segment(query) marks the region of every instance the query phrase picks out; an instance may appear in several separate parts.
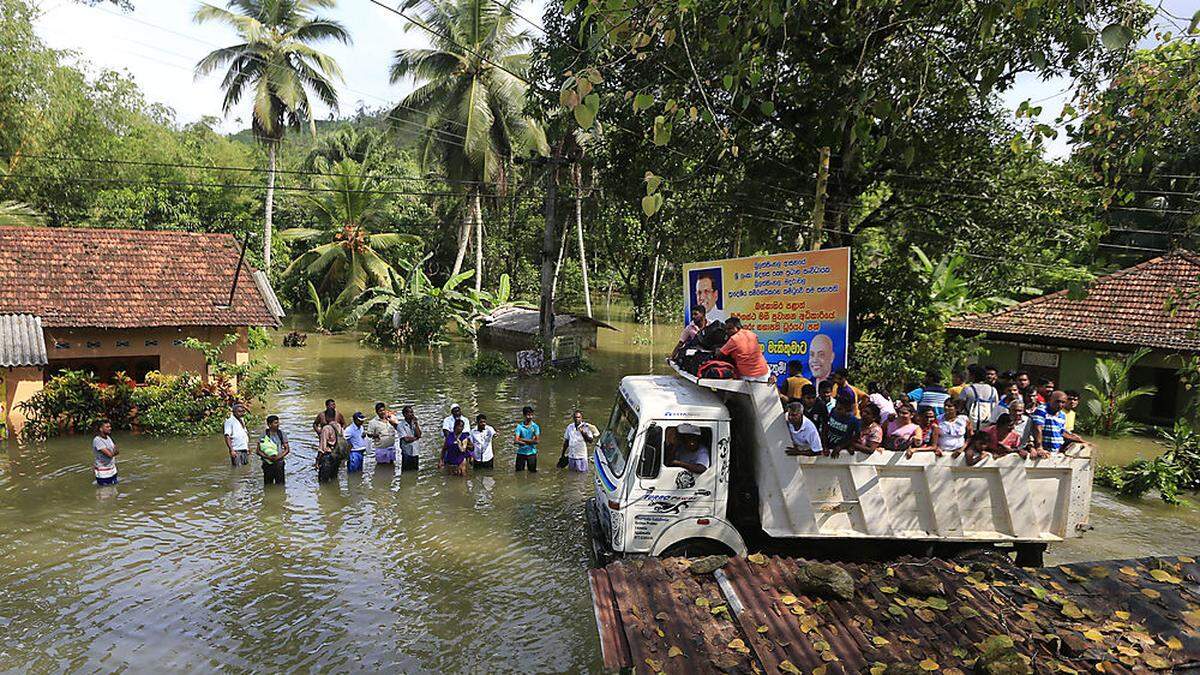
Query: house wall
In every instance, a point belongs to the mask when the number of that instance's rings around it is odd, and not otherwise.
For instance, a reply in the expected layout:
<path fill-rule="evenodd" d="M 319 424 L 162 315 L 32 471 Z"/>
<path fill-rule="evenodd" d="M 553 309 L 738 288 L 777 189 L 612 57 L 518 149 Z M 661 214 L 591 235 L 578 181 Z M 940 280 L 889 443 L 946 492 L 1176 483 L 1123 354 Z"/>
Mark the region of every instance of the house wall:
<path fill-rule="evenodd" d="M 43 373 L 41 368 L 35 367 L 17 367 L 0 369 L 0 378 L 3 382 L 2 390 L 4 397 L 4 406 L 0 420 L 7 428 L 10 433 L 18 432 L 24 424 L 26 419 L 17 406 L 42 390 L 43 384 Z"/>
<path fill-rule="evenodd" d="M 128 359 L 132 365 L 140 357 L 158 357 L 160 371 L 169 374 L 191 371 L 208 375 L 203 355 L 199 351 L 185 348 L 181 343 L 190 336 L 213 344 L 220 341 L 230 332 L 238 334 L 238 340 L 224 350 L 223 355 L 226 360 L 236 363 L 245 363 L 249 358 L 247 327 L 158 327 L 127 329 L 64 328 L 48 328 L 44 330 L 48 355 L 51 367 L 58 361 L 67 359 L 114 358 Z"/>
<path fill-rule="evenodd" d="M 1081 402 L 1084 406 L 1090 395 L 1085 389 L 1085 385 L 1096 382 L 1095 365 L 1098 358 L 1125 358 L 1129 352 L 1102 352 L 1094 350 L 1074 349 L 1042 345 L 984 341 L 983 345 L 988 352 L 979 358 L 980 363 L 998 366 L 1000 371 L 1011 370 L 1028 370 L 1032 373 L 1037 372 L 1037 368 L 1021 364 L 1022 351 L 1051 352 L 1059 355 L 1059 365 L 1056 377 L 1059 389 L 1071 389 L 1081 392 Z M 1139 362 L 1135 372 L 1145 369 L 1165 369 L 1175 373 L 1182 365 L 1182 359 L 1176 354 L 1160 351 L 1152 351 Z M 1173 416 L 1181 412 L 1190 394 L 1176 378 L 1174 383 L 1176 404 Z M 1135 415 L 1143 419 L 1150 419 L 1156 417 L 1150 414 L 1150 398 L 1142 398 L 1134 408 Z M 1160 417 L 1152 421 L 1168 421 Z"/>
<path fill-rule="evenodd" d="M 49 364 L 48 368 L 14 368 L 5 370 L 5 410 L 8 415 L 10 433 L 19 431 L 25 420 L 16 407 L 41 390 L 46 373 L 68 359 L 78 365 L 78 359 L 127 359 L 131 369 L 140 357 L 158 357 L 160 371 L 167 374 L 191 371 L 207 375 L 207 368 L 202 353 L 182 346 L 182 341 L 189 337 L 216 344 L 230 332 L 238 334 L 237 341 L 223 350 L 223 358 L 240 365 L 249 361 L 248 327 L 200 327 L 127 329 L 51 328 L 44 329 Z"/>

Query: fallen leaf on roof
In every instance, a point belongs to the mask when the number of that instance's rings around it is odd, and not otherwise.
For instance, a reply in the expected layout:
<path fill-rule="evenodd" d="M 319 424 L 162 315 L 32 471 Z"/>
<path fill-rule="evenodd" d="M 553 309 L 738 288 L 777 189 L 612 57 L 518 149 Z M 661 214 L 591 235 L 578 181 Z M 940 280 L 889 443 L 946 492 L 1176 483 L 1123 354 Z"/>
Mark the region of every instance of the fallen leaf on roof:
<path fill-rule="evenodd" d="M 788 660 L 782 660 L 779 665 L 779 669 L 783 672 L 793 675 L 801 675 L 801 671 L 791 662 Z"/>
<path fill-rule="evenodd" d="M 1103 642 L 1105 638 L 1103 634 L 1099 631 L 1093 628 L 1083 631 L 1083 636 L 1091 640 L 1099 642 Z"/>
<path fill-rule="evenodd" d="M 1139 590 L 1143 595 L 1151 599 L 1157 599 L 1161 597 L 1161 593 L 1155 589 L 1147 588 L 1143 588 Z"/>
<path fill-rule="evenodd" d="M 1165 570 L 1159 569 L 1150 570 L 1150 576 L 1154 578 L 1156 581 L 1173 584 L 1178 584 L 1182 582 L 1182 579 L 1171 574 Z"/>
<path fill-rule="evenodd" d="M 749 648 L 745 644 L 743 640 L 739 638 L 733 640 L 728 643 L 728 647 L 733 650 L 742 653 L 749 653 Z"/>
<path fill-rule="evenodd" d="M 796 596 L 788 594 L 790 595 L 785 595 L 780 598 L 781 602 L 786 605 L 791 605 L 797 602 Z"/>
<path fill-rule="evenodd" d="M 760 565 L 766 565 L 767 561 L 766 557 L 761 553 L 755 553 L 747 556 L 747 560 L 752 563 Z"/>
<path fill-rule="evenodd" d="M 1113 613 L 1119 619 L 1125 621 L 1129 620 L 1131 616 L 1130 612 L 1122 610 L 1118 610 Z"/>
<path fill-rule="evenodd" d="M 936 661 L 930 658 L 927 658 L 919 663 L 919 666 L 922 670 L 931 672 L 939 670 L 940 666 Z"/>

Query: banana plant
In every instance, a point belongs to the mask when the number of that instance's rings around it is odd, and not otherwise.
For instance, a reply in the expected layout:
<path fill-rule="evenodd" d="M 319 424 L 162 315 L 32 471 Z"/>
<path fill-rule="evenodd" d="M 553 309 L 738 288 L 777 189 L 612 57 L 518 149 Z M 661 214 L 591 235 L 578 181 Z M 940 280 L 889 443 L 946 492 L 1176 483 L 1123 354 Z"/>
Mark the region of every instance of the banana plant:
<path fill-rule="evenodd" d="M 1016 304 L 1016 300 L 1008 297 L 996 295 L 976 297 L 964 278 L 958 275 L 959 268 L 967 261 L 962 254 L 945 254 L 935 262 L 918 246 L 914 245 L 911 248 L 915 258 L 912 262 L 913 268 L 929 282 L 929 304 L 942 316 L 948 318 L 965 314 L 984 313 L 1002 307 Z M 1019 292 L 1029 295 L 1039 295 L 1042 291 L 1036 288 L 1022 288 Z"/>
<path fill-rule="evenodd" d="M 318 330 L 327 333 L 337 332 L 345 327 L 347 316 L 346 305 L 335 300 L 327 305 L 324 304 L 316 288 L 310 280 L 307 284 L 309 296 L 314 308 L 314 316 Z"/>

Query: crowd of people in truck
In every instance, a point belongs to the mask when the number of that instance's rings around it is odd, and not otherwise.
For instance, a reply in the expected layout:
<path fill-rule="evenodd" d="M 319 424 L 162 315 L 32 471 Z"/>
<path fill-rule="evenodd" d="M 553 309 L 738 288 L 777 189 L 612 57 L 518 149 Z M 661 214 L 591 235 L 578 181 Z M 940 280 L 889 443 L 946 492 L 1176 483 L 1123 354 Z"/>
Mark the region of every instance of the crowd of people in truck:
<path fill-rule="evenodd" d="M 996 367 L 975 365 L 953 376 L 948 388 L 937 371 L 927 371 L 923 382 L 894 397 L 882 383 L 871 383 L 865 391 L 852 384 L 844 367 L 815 382 L 804 377 L 802 361 L 790 361 L 782 377 L 774 376 L 763 355 L 756 335 L 733 316 L 722 322 L 709 322 L 702 307 L 696 306 L 671 358 L 680 368 L 701 378 L 738 378 L 777 386 L 792 440 L 788 454 L 837 456 L 843 452 L 904 452 L 908 458 L 921 451 L 964 458 L 968 465 L 1014 452 L 1023 458 L 1044 458 L 1084 440 L 1074 433 L 1078 392 L 1057 390 L 1054 382 L 1043 378 L 1034 383 L 1027 372 L 999 372 Z"/>

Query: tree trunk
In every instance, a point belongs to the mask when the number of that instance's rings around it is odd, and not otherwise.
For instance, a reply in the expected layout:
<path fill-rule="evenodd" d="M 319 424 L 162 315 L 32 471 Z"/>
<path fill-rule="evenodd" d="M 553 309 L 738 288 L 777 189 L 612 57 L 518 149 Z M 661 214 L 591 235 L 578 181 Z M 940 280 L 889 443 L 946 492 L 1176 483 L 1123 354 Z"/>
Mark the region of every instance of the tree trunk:
<path fill-rule="evenodd" d="M 585 301 L 586 313 L 590 319 L 593 315 L 590 294 L 588 270 L 586 257 L 582 221 L 582 201 L 580 168 L 577 162 L 575 168 L 576 189 L 575 200 L 575 214 L 577 239 L 582 277 L 582 284 Z"/>
<path fill-rule="evenodd" d="M 455 260 L 450 277 L 456 276 L 461 272 L 462 266 L 469 243 L 472 221 L 472 215 L 471 215 L 473 199 L 476 188 L 473 187 L 464 204 L 463 216 L 458 229 L 457 242 L 458 246 Z"/>
<path fill-rule="evenodd" d="M 268 147 L 269 168 L 267 179 L 267 186 L 265 210 L 264 237 L 264 269 L 269 276 L 271 268 L 271 253 L 273 230 L 273 201 L 275 186 L 276 162 L 276 140 L 269 140 Z"/>
<path fill-rule="evenodd" d="M 651 288 L 649 304 L 649 323 L 653 328 L 658 283 L 660 258 L 657 252 L 657 245 L 654 260 L 651 281 Z"/>
<path fill-rule="evenodd" d="M 475 221 L 475 256 L 476 260 L 475 281 L 475 290 L 477 293 L 481 291 L 483 270 L 483 248 L 484 242 L 480 195 L 478 189 L 475 189 L 472 207 L 473 217 Z"/>

